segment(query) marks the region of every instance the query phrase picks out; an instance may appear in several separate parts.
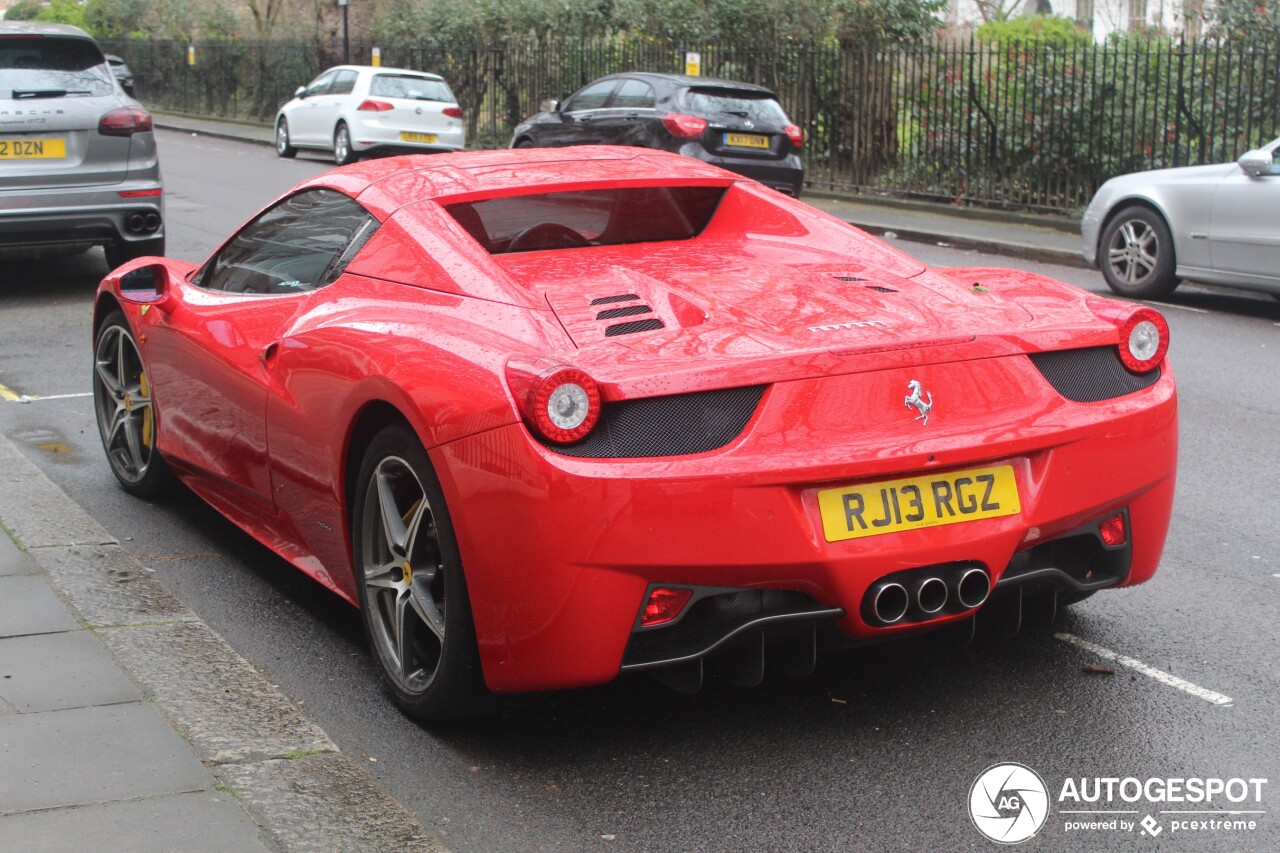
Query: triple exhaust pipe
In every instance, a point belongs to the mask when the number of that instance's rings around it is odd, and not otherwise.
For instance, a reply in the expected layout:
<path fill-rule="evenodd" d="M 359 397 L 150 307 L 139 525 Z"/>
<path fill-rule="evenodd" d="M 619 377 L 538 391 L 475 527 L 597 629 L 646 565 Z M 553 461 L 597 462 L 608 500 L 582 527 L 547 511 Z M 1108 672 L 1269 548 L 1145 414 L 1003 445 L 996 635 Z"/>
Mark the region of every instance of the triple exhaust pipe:
<path fill-rule="evenodd" d="M 885 626 L 904 621 L 921 621 L 945 613 L 952 613 L 977 608 L 985 602 L 991 591 L 990 578 L 984 569 L 971 565 L 966 567 L 943 570 L 922 569 L 876 582 L 868 589 L 863 602 L 863 616 L 869 624 Z"/>

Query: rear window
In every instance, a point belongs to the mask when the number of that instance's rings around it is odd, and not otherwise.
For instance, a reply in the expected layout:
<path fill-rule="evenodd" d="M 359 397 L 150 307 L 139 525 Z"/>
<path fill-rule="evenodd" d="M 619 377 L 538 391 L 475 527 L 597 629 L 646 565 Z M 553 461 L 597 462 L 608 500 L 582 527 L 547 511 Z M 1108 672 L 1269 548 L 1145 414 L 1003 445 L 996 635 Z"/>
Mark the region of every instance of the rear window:
<path fill-rule="evenodd" d="M 669 187 L 613 188 L 509 197 L 448 205 L 445 209 L 491 254 L 553 249 L 691 239 L 707 226 L 726 189 L 718 187 Z"/>
<path fill-rule="evenodd" d="M 0 36 L 0 98 L 19 100 L 71 96 L 102 96 L 114 93 L 115 85 L 102 53 L 94 42 L 81 38 L 67 38 L 52 36 Z"/>
<path fill-rule="evenodd" d="M 430 101 L 454 102 L 455 98 L 448 86 L 442 81 L 412 75 L 376 74 L 371 83 L 370 94 L 374 96 Z"/>
<path fill-rule="evenodd" d="M 775 99 L 769 96 L 719 90 L 700 90 L 694 89 L 687 92 L 684 99 L 686 110 L 695 115 L 704 117 L 710 115 L 731 115 L 763 122 L 782 124 L 788 123 L 786 113 Z"/>

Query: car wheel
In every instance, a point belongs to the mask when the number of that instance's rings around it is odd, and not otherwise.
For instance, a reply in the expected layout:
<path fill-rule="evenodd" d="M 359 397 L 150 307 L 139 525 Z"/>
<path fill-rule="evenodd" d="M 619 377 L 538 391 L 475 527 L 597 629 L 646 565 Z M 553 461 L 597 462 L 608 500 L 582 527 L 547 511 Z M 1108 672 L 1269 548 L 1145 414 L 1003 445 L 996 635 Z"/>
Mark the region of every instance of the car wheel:
<path fill-rule="evenodd" d="M 534 147 L 533 141 L 527 138 L 523 138 L 518 141 L 514 147 L 518 149 L 526 149 Z"/>
<path fill-rule="evenodd" d="M 1173 244 L 1168 226 L 1160 215 L 1146 207 L 1132 206 L 1122 210 L 1111 219 L 1104 230 L 1101 241 L 1100 266 L 1108 286 L 1119 295 L 1140 298 L 1155 298 L 1170 295 L 1177 285 Z"/>
<path fill-rule="evenodd" d="M 108 315 L 100 326 L 95 337 L 95 356 L 93 389 L 96 417 L 104 449 L 114 475 L 126 491 L 139 496 L 150 497 L 160 494 L 170 485 L 172 476 L 165 461 L 156 448 L 157 420 L 149 382 L 136 342 L 123 313 L 116 311 Z"/>
<path fill-rule="evenodd" d="M 349 129 L 346 124 L 340 122 L 335 129 L 333 145 L 333 161 L 339 166 L 350 164 L 358 158 L 352 148 Z"/>
<path fill-rule="evenodd" d="M 290 144 L 289 134 L 286 119 L 282 117 L 277 121 L 275 140 L 275 145 L 277 156 L 284 158 L 291 158 L 295 157 L 297 153 L 297 149 Z"/>
<path fill-rule="evenodd" d="M 151 239 L 129 242 L 123 242 L 105 246 L 104 251 L 108 266 L 113 270 L 123 264 L 140 257 L 164 255 L 165 249 L 165 237 L 159 237 Z"/>
<path fill-rule="evenodd" d="M 357 480 L 351 527 L 360 603 L 367 638 L 384 679 L 398 706 L 411 717 L 429 721 L 457 720 L 481 713 L 493 699 L 483 681 L 469 599 L 459 553 L 441 489 L 422 444 L 408 427 L 394 424 L 377 433 L 365 454 Z"/>

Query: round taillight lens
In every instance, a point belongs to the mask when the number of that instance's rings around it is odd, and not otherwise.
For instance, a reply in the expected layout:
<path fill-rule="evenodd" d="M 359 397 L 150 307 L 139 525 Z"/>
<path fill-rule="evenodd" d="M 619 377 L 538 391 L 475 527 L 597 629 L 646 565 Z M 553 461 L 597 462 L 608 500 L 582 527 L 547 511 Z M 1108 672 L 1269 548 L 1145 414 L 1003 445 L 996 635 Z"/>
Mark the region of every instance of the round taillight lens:
<path fill-rule="evenodd" d="M 600 394 L 595 382 L 583 371 L 572 368 L 562 368 L 542 377 L 532 392 L 529 405 L 532 427 L 545 438 L 556 443 L 567 444 L 577 441 L 586 436 L 596 424 L 600 413 Z"/>
<path fill-rule="evenodd" d="M 708 125 L 707 121 L 699 117 L 680 114 L 669 114 L 662 117 L 662 123 L 671 134 L 679 138 L 690 139 L 698 139 L 706 129 Z"/>
<path fill-rule="evenodd" d="M 1156 368 L 1162 361 L 1167 351 L 1169 343 L 1169 330 L 1167 322 L 1161 314 L 1152 309 L 1143 307 L 1136 310 L 1126 319 L 1120 329 L 1119 354 L 1126 368 L 1135 373 L 1146 373 Z"/>

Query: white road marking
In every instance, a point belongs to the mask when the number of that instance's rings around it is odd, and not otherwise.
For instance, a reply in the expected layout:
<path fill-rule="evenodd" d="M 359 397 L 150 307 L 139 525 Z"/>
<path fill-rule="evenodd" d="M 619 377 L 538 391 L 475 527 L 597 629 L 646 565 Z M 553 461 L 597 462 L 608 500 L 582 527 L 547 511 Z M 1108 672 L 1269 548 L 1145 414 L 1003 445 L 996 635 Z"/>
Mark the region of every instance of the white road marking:
<path fill-rule="evenodd" d="M 27 403 L 36 401 L 66 399 L 88 397 L 92 396 L 92 392 L 83 392 L 55 395 L 42 396 L 20 395 L 10 389 L 2 384 L 0 384 L 0 399 L 9 402 Z"/>
<path fill-rule="evenodd" d="M 1198 308 L 1190 306 L 1158 302 L 1153 302 L 1149 304 L 1157 305 L 1163 308 L 1171 308 L 1196 313 L 1206 314 L 1211 312 L 1207 309 Z"/>
<path fill-rule="evenodd" d="M 1230 705 L 1235 702 L 1231 697 L 1199 686 L 1171 674 L 1150 666 L 1136 659 L 1125 656 L 1068 633 L 1056 633 L 1054 637 L 1141 673 L 1157 681 L 1217 705 Z"/>

